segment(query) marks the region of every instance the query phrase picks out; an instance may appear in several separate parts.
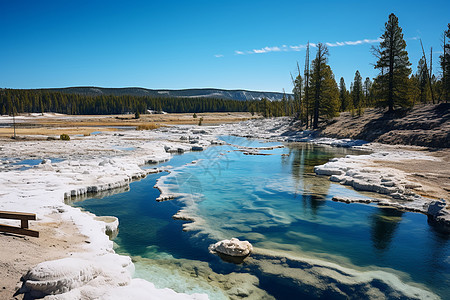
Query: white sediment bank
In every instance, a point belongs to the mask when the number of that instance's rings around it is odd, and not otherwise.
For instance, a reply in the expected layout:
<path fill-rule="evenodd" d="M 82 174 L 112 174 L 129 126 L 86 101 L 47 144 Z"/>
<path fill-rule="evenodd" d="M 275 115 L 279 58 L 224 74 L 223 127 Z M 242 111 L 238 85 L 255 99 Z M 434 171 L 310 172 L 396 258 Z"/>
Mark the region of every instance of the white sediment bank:
<path fill-rule="evenodd" d="M 21 292 L 30 292 L 41 295 L 55 294 L 57 299 L 120 299 L 145 298 L 152 294 L 152 299 L 208 299 L 206 294 L 182 294 L 166 289 L 158 289 L 152 284 L 144 280 L 132 278 L 134 268 L 130 258 L 114 254 L 113 244 L 105 233 L 109 231 L 113 234 L 117 226 L 117 221 L 112 218 L 97 217 L 65 204 L 64 201 L 92 193 L 111 190 L 129 185 L 131 181 L 144 177 L 148 174 L 161 171 L 157 169 L 142 169 L 141 166 L 147 163 L 168 160 L 173 149 L 177 152 L 194 150 L 207 146 L 210 142 L 196 139 L 195 149 L 190 142 L 171 142 L 167 134 L 148 131 L 132 131 L 119 134 L 107 133 L 85 137 L 72 137 L 71 141 L 49 140 L 14 140 L 3 143 L 0 148 L 0 199 L 0 210 L 19 211 L 37 214 L 37 222 L 43 223 L 51 221 L 51 217 L 56 214 L 64 221 L 73 222 L 81 233 L 87 237 L 81 253 L 67 253 L 68 259 L 44 262 L 31 270 L 25 277 L 26 281 Z M 22 165 L 15 164 L 24 159 L 43 159 L 41 163 L 24 169 Z M 4 224 L 17 225 L 15 221 L 2 220 Z M 49 158 L 65 159 L 53 164 Z M 81 277 L 72 274 L 84 274 Z M 121 148 L 134 150 L 117 150 Z M 180 132 L 187 133 L 183 128 Z"/>
<path fill-rule="evenodd" d="M 0 210 L 6 210 L 36 213 L 38 218 L 37 222 L 46 222 L 55 214 L 65 221 L 74 223 L 87 240 L 82 253 L 67 253 L 68 259 L 45 263 L 37 267 L 28 275 L 29 285 L 25 284 L 24 289 L 37 291 L 46 285 L 36 284 L 35 280 L 44 281 L 61 282 L 48 288 L 55 294 L 75 298 L 129 299 L 136 298 L 146 298 L 150 293 L 156 299 L 204 299 L 208 297 L 204 294 L 195 294 L 189 295 L 156 288 L 153 284 L 141 279 L 132 279 L 133 265 L 129 257 L 116 255 L 113 250 L 113 244 L 105 233 L 108 226 L 104 221 L 65 204 L 63 200 L 126 186 L 132 181 L 143 177 L 150 173 L 161 171 L 157 169 L 142 169 L 141 166 L 149 162 L 157 162 L 169 159 L 172 153 L 182 153 L 188 151 L 199 151 L 213 144 L 222 144 L 216 137 L 220 135 L 234 135 L 285 142 L 300 141 L 312 141 L 318 143 L 339 146 L 354 146 L 376 152 L 365 157 L 353 156 L 335 160 L 316 169 L 318 174 L 331 175 L 332 179 L 354 187 L 371 186 L 368 190 L 398 195 L 398 202 L 411 207 L 423 207 L 422 200 L 409 192 L 412 188 L 402 174 L 384 171 L 378 172 L 365 165 L 369 159 L 395 159 L 391 151 L 386 155 L 381 151 L 366 146 L 360 141 L 321 139 L 313 139 L 309 132 L 288 132 L 288 119 L 281 119 L 257 120 L 232 124 L 200 128 L 196 126 L 176 126 L 150 131 L 128 131 L 121 133 L 106 133 L 85 137 L 74 137 L 68 142 L 56 140 L 29 141 L 25 140 L 9 141 L 2 144 L 0 150 L 0 180 Z M 12 162 L 24 159 L 45 159 L 44 163 L 20 171 Z M 170 193 L 170 186 L 164 186 L 164 179 L 157 185 L 161 192 L 160 200 L 171 199 L 176 196 Z M 180 211 L 176 218 L 198 222 L 202 220 L 192 218 L 188 211 Z M 82 279 L 69 276 L 65 282 L 65 274 L 74 274 L 81 271 L 85 275 Z M 434 299 L 434 295 L 427 292 L 419 293 L 415 290 L 413 294 Z M 61 158 L 66 160 L 52 164 L 50 158 Z M 400 153 L 397 158 L 404 157 L 406 153 Z M 188 231 L 193 222 L 185 226 Z M 49 278 L 45 274 L 45 270 L 49 271 Z M 419 155 L 412 152 L 407 155 Z M 414 197 L 406 199 L 402 197 Z"/>

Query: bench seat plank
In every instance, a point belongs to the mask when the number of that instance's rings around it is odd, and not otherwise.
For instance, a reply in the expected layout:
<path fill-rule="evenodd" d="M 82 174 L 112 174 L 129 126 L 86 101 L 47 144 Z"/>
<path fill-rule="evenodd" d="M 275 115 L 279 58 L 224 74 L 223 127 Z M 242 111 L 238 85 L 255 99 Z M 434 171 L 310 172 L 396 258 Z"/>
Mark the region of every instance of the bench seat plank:
<path fill-rule="evenodd" d="M 1 224 L 0 225 L 0 232 L 4 232 L 16 234 L 25 235 L 38 238 L 39 236 L 39 232 L 34 230 L 26 229 L 12 226 Z"/>
<path fill-rule="evenodd" d="M 0 218 L 7 219 L 29 220 L 36 220 L 36 215 L 31 213 L 14 212 L 4 211 L 0 211 Z"/>

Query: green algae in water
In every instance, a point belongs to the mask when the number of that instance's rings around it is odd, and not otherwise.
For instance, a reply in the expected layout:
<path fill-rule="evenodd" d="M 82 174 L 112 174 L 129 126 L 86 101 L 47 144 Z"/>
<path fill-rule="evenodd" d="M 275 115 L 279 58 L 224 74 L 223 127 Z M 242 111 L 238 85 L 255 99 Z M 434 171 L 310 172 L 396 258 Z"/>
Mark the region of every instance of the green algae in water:
<path fill-rule="evenodd" d="M 378 270 L 384 270 L 385 274 L 394 273 L 404 281 L 425 286 L 445 299 L 449 292 L 450 256 L 449 236 L 436 230 L 427 224 L 426 216 L 368 205 L 336 203 L 329 200 L 335 195 L 367 197 L 355 191 L 329 181 L 327 177 L 316 176 L 313 172 L 314 166 L 324 163 L 334 157 L 357 153 L 348 149 L 324 147 L 304 143 L 263 151 L 272 155 L 247 155 L 231 146 L 220 146 L 209 148 L 203 152 L 189 153 L 175 157 L 167 163 L 177 168 L 163 179 L 166 184 L 170 184 L 173 192 L 186 194 L 185 198 L 158 203 L 154 201 L 160 194 L 153 187 L 157 179 L 167 174 L 154 174 L 138 182 L 132 183 L 130 191 L 105 198 L 88 200 L 77 204 L 98 215 L 115 215 L 121 220 L 119 234 L 115 241 L 118 245 L 117 252 L 130 255 L 138 261 L 137 270 L 145 277 L 150 273 L 145 271 L 145 259 L 163 262 L 174 269 L 181 266 L 180 260 L 202 264 L 206 262 L 215 274 L 235 272 L 249 273 L 259 278 L 259 286 L 279 299 L 287 299 L 301 295 L 305 298 L 340 298 L 339 294 L 322 287 L 316 287 L 302 283 L 300 279 L 312 274 L 303 272 L 311 265 L 295 258 L 335 263 L 368 276 Z M 224 262 L 207 251 L 208 245 L 220 239 L 228 239 L 232 237 L 249 240 L 257 249 L 248 262 L 238 266 Z M 194 232 L 182 232 L 183 221 L 175 221 L 171 218 L 181 208 L 203 222 L 187 225 L 195 228 Z M 223 137 L 228 143 L 248 147 L 268 147 L 281 145 L 233 137 Z M 372 291 L 392 295 L 389 286 L 379 279 L 372 279 Z M 323 280 L 344 290 L 353 288 L 364 290 L 364 286 L 346 286 L 342 283 Z M 202 287 L 194 288 L 182 287 L 189 291 L 201 291 Z M 196 165 L 187 164 L 194 160 L 200 160 Z M 178 288 L 172 281 L 167 287 Z M 218 295 L 209 291 L 212 298 Z M 329 274 L 333 268 L 325 269 Z M 159 287 L 166 287 L 163 282 Z"/>

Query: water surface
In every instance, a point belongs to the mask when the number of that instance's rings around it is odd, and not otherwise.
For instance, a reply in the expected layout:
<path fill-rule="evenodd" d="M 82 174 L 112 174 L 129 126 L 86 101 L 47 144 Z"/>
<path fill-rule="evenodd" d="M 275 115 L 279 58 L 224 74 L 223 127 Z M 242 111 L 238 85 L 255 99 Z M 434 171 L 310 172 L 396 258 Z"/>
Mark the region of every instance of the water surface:
<path fill-rule="evenodd" d="M 281 144 L 234 137 L 221 137 L 231 145 L 211 147 L 204 151 L 174 156 L 171 160 L 160 165 L 172 165 L 174 169 L 170 176 L 166 173 L 153 174 L 142 180 L 131 184 L 129 191 L 103 198 L 91 199 L 76 204 L 98 215 L 114 215 L 120 219 L 120 231 L 116 240 L 117 252 L 131 255 L 136 262 L 138 275 L 153 281 L 160 287 L 169 287 L 179 291 L 204 291 L 202 286 L 193 287 L 189 280 L 181 284 L 175 280 L 162 280 L 155 272 L 161 271 L 163 262 L 169 269 L 172 263 L 175 267 L 180 261 L 206 263 L 215 273 L 226 274 L 233 272 L 248 273 L 258 277 L 261 288 L 278 299 L 291 299 L 300 295 L 304 298 L 340 298 L 336 293 L 315 291 L 294 280 L 304 266 L 299 262 L 289 260 L 279 264 L 292 278 L 278 274 L 265 266 L 274 259 L 265 256 L 265 251 L 276 253 L 280 256 L 304 258 L 330 262 L 362 272 L 380 270 L 398 277 L 404 282 L 430 290 L 445 299 L 450 293 L 450 257 L 449 235 L 440 232 L 428 224 L 425 215 L 369 205 L 341 203 L 330 201 L 333 196 L 372 197 L 369 193 L 362 194 L 341 185 L 330 182 L 327 177 L 316 176 L 313 171 L 314 166 L 325 163 L 331 158 L 358 153 L 344 148 L 324 147 L 306 143 L 287 145 L 283 148 L 268 149 Z M 239 265 L 225 262 L 207 251 L 208 245 L 218 240 L 232 238 L 249 240 L 257 250 L 250 262 Z M 160 192 L 152 187 L 161 176 L 174 192 L 185 194 L 183 198 L 159 203 L 155 201 Z M 181 208 L 202 221 L 195 225 L 195 231 L 184 232 L 182 227 L 185 222 L 171 219 L 173 215 Z M 246 152 L 257 152 L 271 155 L 246 155 Z M 209 291 L 211 298 L 218 298 L 216 291 Z M 379 286 L 379 290 L 386 291 L 386 286 Z M 264 150 L 252 149 L 264 146 Z"/>

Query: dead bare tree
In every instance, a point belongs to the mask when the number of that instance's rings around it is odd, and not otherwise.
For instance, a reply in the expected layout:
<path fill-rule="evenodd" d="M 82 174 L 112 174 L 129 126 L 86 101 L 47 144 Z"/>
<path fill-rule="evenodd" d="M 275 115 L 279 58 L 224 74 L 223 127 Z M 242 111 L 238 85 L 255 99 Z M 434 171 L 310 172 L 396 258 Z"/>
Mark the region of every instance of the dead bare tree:
<path fill-rule="evenodd" d="M 431 80 L 431 69 L 430 72 L 426 72 L 426 76 L 428 77 L 428 81 L 431 94 L 432 99 L 432 103 L 435 104 L 435 102 L 433 90 Z M 423 54 L 423 58 L 425 63 L 425 68 L 427 68 L 427 64 L 426 55 L 423 46 L 422 41 L 420 38 L 420 42 Z"/>
<path fill-rule="evenodd" d="M 305 98 L 306 118 L 306 128 L 310 127 L 309 126 L 309 101 L 310 103 L 309 96 L 309 84 L 310 68 L 309 49 L 310 44 L 308 40 L 308 42 L 306 47 L 305 66 L 304 74 L 305 82 Z"/>

